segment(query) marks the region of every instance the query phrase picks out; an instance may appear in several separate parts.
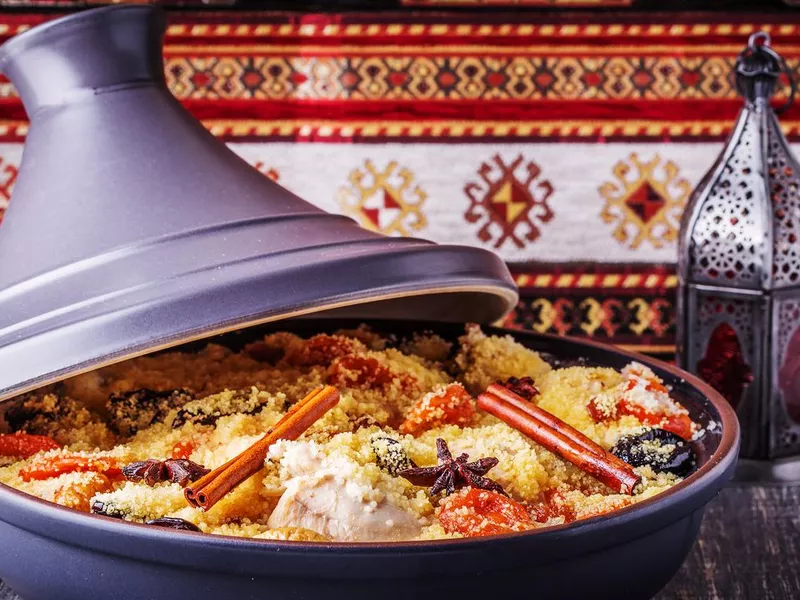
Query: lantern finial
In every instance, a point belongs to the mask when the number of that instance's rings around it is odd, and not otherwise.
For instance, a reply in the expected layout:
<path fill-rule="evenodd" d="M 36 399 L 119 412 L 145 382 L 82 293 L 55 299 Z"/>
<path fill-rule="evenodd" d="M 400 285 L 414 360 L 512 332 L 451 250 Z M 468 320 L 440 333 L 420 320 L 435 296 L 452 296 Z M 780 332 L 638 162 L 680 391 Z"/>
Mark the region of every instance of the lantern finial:
<path fill-rule="evenodd" d="M 736 85 L 738 91 L 749 103 L 754 103 L 760 99 L 768 101 L 774 91 L 776 83 L 782 72 L 786 73 L 789 78 L 792 88 L 787 104 L 777 112 L 785 111 L 791 103 L 795 93 L 795 82 L 783 58 L 772 49 L 768 32 L 760 31 L 752 34 L 748 41 L 748 45 L 738 56 L 735 69 Z"/>

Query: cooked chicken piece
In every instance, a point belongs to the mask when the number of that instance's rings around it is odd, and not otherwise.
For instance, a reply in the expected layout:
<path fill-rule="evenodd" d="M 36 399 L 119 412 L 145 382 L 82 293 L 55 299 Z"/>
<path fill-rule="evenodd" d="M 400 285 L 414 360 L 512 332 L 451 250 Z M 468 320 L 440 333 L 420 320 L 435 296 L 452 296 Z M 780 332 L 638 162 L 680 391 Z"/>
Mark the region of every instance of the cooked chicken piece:
<path fill-rule="evenodd" d="M 326 474 L 316 478 L 301 477 L 291 480 L 268 522 L 269 528 L 294 527 L 312 530 L 335 541 L 352 541 L 367 542 L 411 539 L 419 535 L 422 526 L 413 515 L 385 500 L 380 502 L 368 501 L 348 492 L 346 480 L 331 474 Z"/>

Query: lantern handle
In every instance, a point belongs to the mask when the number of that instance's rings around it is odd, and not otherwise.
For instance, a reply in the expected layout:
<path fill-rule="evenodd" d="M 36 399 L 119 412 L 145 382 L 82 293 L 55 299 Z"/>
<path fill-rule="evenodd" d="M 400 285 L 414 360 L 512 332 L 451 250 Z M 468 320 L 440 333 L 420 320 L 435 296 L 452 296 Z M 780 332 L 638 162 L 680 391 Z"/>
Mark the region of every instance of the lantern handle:
<path fill-rule="evenodd" d="M 782 56 L 777 53 L 771 46 L 771 38 L 768 32 L 764 31 L 757 31 L 749 36 L 747 47 L 739 56 L 736 62 L 735 69 L 738 71 L 745 53 L 762 52 L 771 57 L 780 67 L 782 72 L 786 74 L 790 87 L 789 95 L 784 105 L 774 109 L 776 114 L 783 114 L 792 106 L 797 92 L 797 82 L 793 73 Z"/>

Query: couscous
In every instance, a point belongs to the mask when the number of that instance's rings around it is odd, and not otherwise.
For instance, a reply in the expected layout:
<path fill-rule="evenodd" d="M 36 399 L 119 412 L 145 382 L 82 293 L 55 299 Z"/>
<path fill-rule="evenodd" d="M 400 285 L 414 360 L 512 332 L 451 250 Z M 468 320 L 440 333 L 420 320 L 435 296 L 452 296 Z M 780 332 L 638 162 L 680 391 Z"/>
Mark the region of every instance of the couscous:
<path fill-rule="evenodd" d="M 692 470 L 694 457 L 687 442 L 701 432 L 652 371 L 636 362 L 621 370 L 580 366 L 556 368 L 508 336 L 490 336 L 471 325 L 456 343 L 424 331 L 401 341 L 363 327 L 303 339 L 291 333 L 274 333 L 236 352 L 212 343 L 197 353 L 172 352 L 134 359 L 68 380 L 16 400 L 4 417 L 10 432 L 0 435 L 0 483 L 73 509 L 130 521 L 222 535 L 278 540 L 353 542 L 444 539 L 532 530 L 603 514 L 653 496 L 676 484 Z M 336 390 L 337 402 L 296 439 L 271 442 L 258 471 L 205 510 L 187 503 L 187 488 L 252 447 L 301 400 L 323 385 Z M 583 439 L 587 460 L 605 456 L 630 476 L 631 486 L 615 486 L 558 448 Z M 541 438 L 514 424 L 528 413 L 566 424 Z M 489 408 L 494 396 L 509 396 L 516 406 L 513 420 Z"/>

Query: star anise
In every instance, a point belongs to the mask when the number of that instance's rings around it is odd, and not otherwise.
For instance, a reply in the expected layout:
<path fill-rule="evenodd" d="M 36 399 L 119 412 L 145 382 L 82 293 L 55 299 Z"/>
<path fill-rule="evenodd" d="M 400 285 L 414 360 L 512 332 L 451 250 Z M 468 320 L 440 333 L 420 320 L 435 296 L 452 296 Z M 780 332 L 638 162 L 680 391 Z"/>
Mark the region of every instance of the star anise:
<path fill-rule="evenodd" d="M 163 461 L 151 459 L 144 461 L 132 463 L 123 468 L 123 474 L 128 481 L 137 482 L 142 482 L 151 487 L 159 483 L 169 481 L 185 487 L 190 482 L 194 482 L 210 472 L 203 466 L 186 459 L 170 459 Z"/>
<path fill-rule="evenodd" d="M 498 381 L 498 384 L 516 394 L 526 400 L 531 401 L 534 397 L 539 395 L 540 393 L 538 389 L 534 384 L 534 380 L 530 377 L 516 378 L 518 377 L 511 377 L 504 382 Z"/>
<path fill-rule="evenodd" d="M 436 442 L 437 454 L 440 464 L 433 467 L 412 468 L 401 471 L 397 474 L 403 477 L 415 485 L 431 487 L 430 494 L 435 495 L 443 491 L 448 495 L 459 489 L 467 486 L 496 492 L 501 494 L 507 495 L 499 484 L 483 476 L 499 462 L 497 458 L 492 457 L 482 458 L 476 461 L 468 462 L 468 454 L 462 454 L 456 458 L 453 457 L 444 439 L 438 438 Z"/>

